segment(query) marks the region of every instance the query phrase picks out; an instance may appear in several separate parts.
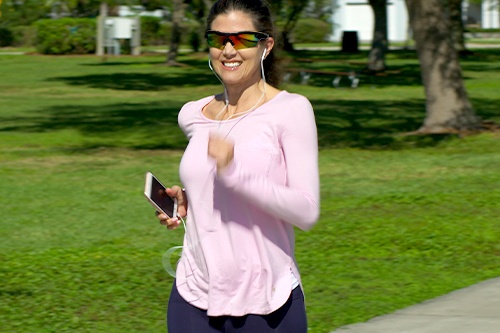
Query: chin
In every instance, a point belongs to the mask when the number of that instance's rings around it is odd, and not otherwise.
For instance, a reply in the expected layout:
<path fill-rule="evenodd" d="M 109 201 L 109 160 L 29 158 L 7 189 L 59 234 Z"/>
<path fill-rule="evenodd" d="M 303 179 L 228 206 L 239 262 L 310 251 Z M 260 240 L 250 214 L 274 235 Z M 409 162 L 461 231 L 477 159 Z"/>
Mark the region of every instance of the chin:
<path fill-rule="evenodd" d="M 239 84 L 245 81 L 246 81 L 246 79 L 242 77 L 240 76 L 242 75 L 222 75 L 222 79 L 223 81 L 226 85 L 235 84 Z"/>

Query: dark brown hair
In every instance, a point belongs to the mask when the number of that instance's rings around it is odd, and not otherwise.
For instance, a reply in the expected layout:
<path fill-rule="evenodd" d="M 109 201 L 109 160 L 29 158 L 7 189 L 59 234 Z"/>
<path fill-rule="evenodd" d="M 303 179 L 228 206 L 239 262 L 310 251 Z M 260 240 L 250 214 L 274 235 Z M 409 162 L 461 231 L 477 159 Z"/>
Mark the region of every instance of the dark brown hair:
<path fill-rule="evenodd" d="M 275 44 L 273 48 L 266 58 L 263 63 L 266 82 L 276 87 L 278 87 L 281 82 L 281 73 L 279 69 L 279 62 L 276 53 L 277 45 L 278 47 L 277 35 L 270 8 L 266 1 L 256 0 L 219 0 L 213 4 L 207 18 L 207 29 L 210 29 L 213 22 L 219 15 L 228 13 L 234 11 L 239 11 L 247 14 L 252 18 L 253 24 L 257 31 L 266 33 L 275 39 Z"/>

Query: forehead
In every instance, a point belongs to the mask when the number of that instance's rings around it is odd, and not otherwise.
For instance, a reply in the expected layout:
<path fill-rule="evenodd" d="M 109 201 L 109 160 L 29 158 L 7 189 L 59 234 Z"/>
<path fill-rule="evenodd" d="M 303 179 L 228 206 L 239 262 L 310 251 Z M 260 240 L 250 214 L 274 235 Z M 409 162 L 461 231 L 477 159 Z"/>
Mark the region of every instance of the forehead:
<path fill-rule="evenodd" d="M 224 32 L 254 31 L 256 29 L 253 23 L 252 17 L 248 14 L 240 11 L 232 11 L 227 13 L 219 15 L 214 19 L 211 25 L 210 29 Z"/>

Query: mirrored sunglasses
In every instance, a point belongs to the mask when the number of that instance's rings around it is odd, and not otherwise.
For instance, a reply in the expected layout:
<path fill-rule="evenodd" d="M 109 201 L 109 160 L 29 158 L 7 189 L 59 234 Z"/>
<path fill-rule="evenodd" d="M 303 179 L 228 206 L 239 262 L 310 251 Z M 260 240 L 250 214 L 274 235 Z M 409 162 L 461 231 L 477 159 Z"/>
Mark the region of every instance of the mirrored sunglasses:
<path fill-rule="evenodd" d="M 260 40 L 266 40 L 269 36 L 268 34 L 260 32 L 244 31 L 233 33 L 225 33 L 213 30 L 208 30 L 204 33 L 206 38 L 209 46 L 222 50 L 229 41 L 236 50 L 247 48 L 251 48 L 256 46 Z"/>

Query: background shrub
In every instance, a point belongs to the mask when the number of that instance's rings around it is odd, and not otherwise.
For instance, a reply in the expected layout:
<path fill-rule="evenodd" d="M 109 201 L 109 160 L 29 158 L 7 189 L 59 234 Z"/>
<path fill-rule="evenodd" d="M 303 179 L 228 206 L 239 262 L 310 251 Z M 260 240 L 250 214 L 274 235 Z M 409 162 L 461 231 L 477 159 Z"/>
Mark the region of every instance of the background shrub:
<path fill-rule="evenodd" d="M 13 45 L 14 37 L 12 31 L 8 28 L 4 27 L 0 27 L 0 47 L 12 46 Z"/>
<path fill-rule="evenodd" d="M 200 23 L 191 19 L 190 21 L 183 22 L 182 28 L 184 32 L 181 36 L 181 43 L 185 45 L 189 45 L 195 52 L 198 52 L 202 46 L 202 43 L 204 39 L 203 32 L 204 34 L 204 30 L 202 31 Z"/>
<path fill-rule="evenodd" d="M 85 18 L 63 18 L 58 20 L 46 19 L 40 20 L 35 23 L 37 30 L 36 43 L 37 51 L 43 54 L 85 54 L 94 53 L 96 48 L 96 20 Z"/>
<path fill-rule="evenodd" d="M 141 46 L 156 45 L 169 45 L 172 31 L 172 26 L 171 22 L 167 22 L 155 17 L 141 17 Z M 180 44 L 185 45 L 189 45 L 193 50 L 198 51 L 202 45 L 203 39 L 202 32 L 200 28 L 200 23 L 192 20 L 182 22 L 181 27 L 182 31 Z"/>
<path fill-rule="evenodd" d="M 166 45 L 167 36 L 162 28 L 163 25 L 160 18 L 144 16 L 140 18 L 141 22 L 141 45 Z"/>
<path fill-rule="evenodd" d="M 201 40 L 200 35 L 196 30 L 194 30 L 190 32 L 189 44 L 193 50 L 195 52 L 199 52 L 201 44 Z"/>
<path fill-rule="evenodd" d="M 299 19 L 293 33 L 293 43 L 319 43 L 327 41 L 329 36 L 331 32 L 331 27 L 327 22 L 317 19 L 311 18 Z"/>
<path fill-rule="evenodd" d="M 476 27 L 466 27 L 465 32 L 476 33 L 500 33 L 500 28 L 490 28 L 488 29 Z"/>
<path fill-rule="evenodd" d="M 36 26 L 16 26 L 11 28 L 14 38 L 13 42 L 13 46 L 20 47 L 31 47 L 35 45 L 37 31 Z"/>

